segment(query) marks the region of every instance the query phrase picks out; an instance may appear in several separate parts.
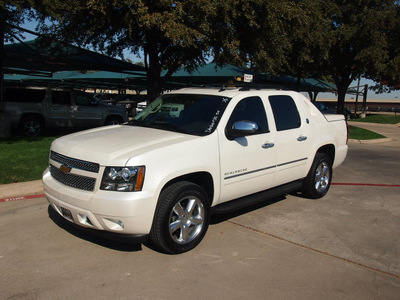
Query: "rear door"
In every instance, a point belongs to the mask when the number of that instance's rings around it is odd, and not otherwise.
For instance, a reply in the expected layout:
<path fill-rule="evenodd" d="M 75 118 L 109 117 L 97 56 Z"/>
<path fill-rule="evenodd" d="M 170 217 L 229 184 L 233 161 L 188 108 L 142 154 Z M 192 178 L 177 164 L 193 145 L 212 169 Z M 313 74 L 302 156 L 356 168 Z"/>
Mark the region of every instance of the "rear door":
<path fill-rule="evenodd" d="M 221 180 L 221 196 L 220 203 L 234 199 L 266 189 L 274 185 L 274 176 L 276 168 L 276 149 L 274 146 L 273 135 L 270 131 L 263 101 L 259 96 L 244 98 L 237 103 L 230 116 L 225 128 L 231 128 L 234 122 L 241 121 L 251 121 L 257 124 L 259 129 L 256 134 L 237 138 L 229 138 L 225 132 L 219 132 L 220 150 Z"/>
<path fill-rule="evenodd" d="M 276 129 L 275 144 L 277 155 L 277 163 L 276 184 L 278 185 L 292 181 L 304 177 L 305 166 L 310 158 L 309 153 L 311 138 L 309 125 L 307 119 L 302 119 L 298 110 L 296 103 L 292 97 L 288 95 L 269 95 L 269 101 L 274 117 Z"/>

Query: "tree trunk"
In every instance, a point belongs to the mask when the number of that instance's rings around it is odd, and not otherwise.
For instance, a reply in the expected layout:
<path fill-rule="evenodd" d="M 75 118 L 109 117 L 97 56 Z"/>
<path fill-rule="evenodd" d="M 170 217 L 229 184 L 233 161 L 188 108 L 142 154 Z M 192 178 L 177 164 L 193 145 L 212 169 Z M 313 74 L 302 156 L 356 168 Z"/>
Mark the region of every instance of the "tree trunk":
<path fill-rule="evenodd" d="M 150 103 L 156 99 L 162 92 L 163 86 L 163 80 L 161 76 L 162 67 L 160 62 L 157 44 L 156 39 L 150 38 L 148 43 L 148 47 L 146 52 L 148 56 L 147 77 L 147 98 L 148 96 L 147 102 Z"/>
<path fill-rule="evenodd" d="M 348 88 L 350 85 L 352 81 L 352 79 L 350 78 L 344 78 L 346 79 L 336 80 L 335 81 L 338 90 L 338 94 L 337 111 L 338 114 L 344 114 L 345 106 L 345 99 Z"/>

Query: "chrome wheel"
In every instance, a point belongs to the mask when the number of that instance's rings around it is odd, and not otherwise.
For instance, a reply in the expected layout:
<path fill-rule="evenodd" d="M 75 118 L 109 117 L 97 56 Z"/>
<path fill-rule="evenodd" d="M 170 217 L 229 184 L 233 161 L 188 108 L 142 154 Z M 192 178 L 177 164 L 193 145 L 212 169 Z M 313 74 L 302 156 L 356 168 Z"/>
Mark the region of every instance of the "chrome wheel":
<path fill-rule="evenodd" d="M 328 187 L 330 182 L 330 168 L 327 162 L 323 161 L 318 165 L 318 166 L 315 173 L 315 188 L 319 193 L 323 193 Z"/>
<path fill-rule="evenodd" d="M 204 222 L 205 213 L 204 208 L 202 202 L 198 198 L 194 197 L 186 197 L 177 202 L 173 208 L 170 215 L 169 222 L 169 232 L 171 237 L 176 243 L 181 244 L 185 244 L 189 243 L 197 237 L 202 230 Z"/>
<path fill-rule="evenodd" d="M 203 188 L 198 185 L 191 182 L 181 181 L 170 185 L 161 192 L 149 236 L 151 244 L 163 252 L 173 254 L 182 253 L 190 250 L 196 247 L 202 240 L 208 228 L 210 216 L 210 202 L 207 194 Z"/>
<path fill-rule="evenodd" d="M 302 191 L 304 195 L 310 198 L 317 199 L 323 197 L 328 191 L 331 184 L 332 176 L 333 173 L 332 168 L 332 163 L 330 157 L 324 153 L 317 153 L 312 164 L 309 172 L 306 178 L 304 179 Z"/>

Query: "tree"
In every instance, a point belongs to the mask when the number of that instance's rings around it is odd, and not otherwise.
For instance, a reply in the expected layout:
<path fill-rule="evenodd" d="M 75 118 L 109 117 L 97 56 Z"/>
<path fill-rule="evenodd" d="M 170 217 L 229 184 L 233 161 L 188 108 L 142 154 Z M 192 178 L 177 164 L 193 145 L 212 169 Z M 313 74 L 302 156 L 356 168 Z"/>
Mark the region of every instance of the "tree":
<path fill-rule="evenodd" d="M 343 113 L 345 96 L 348 88 L 352 81 L 361 76 L 373 79 L 378 78 L 380 74 L 388 70 L 386 65 L 390 64 L 390 58 L 389 33 L 391 32 L 392 26 L 398 22 L 394 19 L 396 15 L 395 13 L 398 8 L 397 1 L 392 1 L 364 0 L 360 1 L 342 0 L 329 0 L 325 1 L 320 1 L 325 17 L 331 19 L 331 25 L 329 31 L 329 38 L 332 42 L 329 51 L 329 56 L 325 63 L 326 73 L 332 77 L 338 89 L 338 113 Z"/>
<path fill-rule="evenodd" d="M 331 79 L 336 85 L 338 89 L 338 112 L 343 114 L 345 96 L 348 88 L 352 81 L 360 76 L 378 80 L 384 78 L 392 79 L 399 74 L 399 31 L 399 2 L 394 0 L 361 0 L 357 1 L 349 0 L 304 0 L 300 1 L 286 0 L 266 2 L 263 8 L 254 12 L 261 14 L 256 17 L 258 26 L 258 32 L 248 33 L 240 40 L 244 41 L 249 38 L 255 41 L 249 43 L 250 47 L 241 49 L 245 50 L 253 66 L 260 71 L 296 76 L 299 80 L 303 77 L 317 77 Z M 244 27 L 244 32 L 251 32 L 250 28 Z"/>
<path fill-rule="evenodd" d="M 389 92 L 392 90 L 400 89 L 400 20 L 400 2 L 397 1 L 397 5 L 393 11 L 389 19 L 386 20 L 389 26 L 387 31 L 389 50 L 387 63 L 385 64 L 385 68 L 378 74 L 375 76 L 370 76 L 378 83 L 375 88 L 377 90 L 380 92 Z"/>
<path fill-rule="evenodd" d="M 30 10 L 31 6 L 28 1 L 20 0 L 16 0 L 12 1 L 4 1 L 0 2 L 0 114 L 3 110 L 3 76 L 3 63 L 5 54 L 4 53 L 4 43 L 8 41 L 12 41 L 16 39 L 22 39 L 23 37 L 21 32 L 15 27 L 22 23 L 23 23 L 26 18 L 32 17 L 32 11 Z"/>
<path fill-rule="evenodd" d="M 110 55 L 122 54 L 123 50 L 127 49 L 136 54 L 144 52 L 144 61 L 147 72 L 148 84 L 148 96 L 150 101 L 159 95 L 166 80 L 177 70 L 182 67 L 190 70 L 203 63 L 213 49 L 227 47 L 228 43 L 211 44 L 217 37 L 226 36 L 228 21 L 220 22 L 221 16 L 229 16 L 228 10 L 235 6 L 236 1 L 191 0 L 181 1 L 162 0 L 158 1 L 150 0 L 127 0 L 119 1 L 99 0 L 95 1 L 77 0 L 64 1 L 60 0 L 44 0 L 42 5 L 36 6 L 41 22 L 40 28 L 42 32 L 53 35 L 65 41 L 93 47 Z M 161 78 L 162 70 L 167 70 L 166 74 Z"/>

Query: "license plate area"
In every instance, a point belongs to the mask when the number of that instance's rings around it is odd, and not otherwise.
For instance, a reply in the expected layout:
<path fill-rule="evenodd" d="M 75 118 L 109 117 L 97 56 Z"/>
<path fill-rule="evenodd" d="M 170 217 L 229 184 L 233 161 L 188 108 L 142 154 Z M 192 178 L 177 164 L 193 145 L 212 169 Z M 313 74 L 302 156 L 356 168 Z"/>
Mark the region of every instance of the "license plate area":
<path fill-rule="evenodd" d="M 73 222 L 74 222 L 74 219 L 73 219 L 71 211 L 62 207 L 61 206 L 61 211 L 63 216 Z"/>

